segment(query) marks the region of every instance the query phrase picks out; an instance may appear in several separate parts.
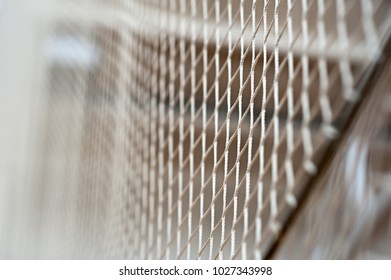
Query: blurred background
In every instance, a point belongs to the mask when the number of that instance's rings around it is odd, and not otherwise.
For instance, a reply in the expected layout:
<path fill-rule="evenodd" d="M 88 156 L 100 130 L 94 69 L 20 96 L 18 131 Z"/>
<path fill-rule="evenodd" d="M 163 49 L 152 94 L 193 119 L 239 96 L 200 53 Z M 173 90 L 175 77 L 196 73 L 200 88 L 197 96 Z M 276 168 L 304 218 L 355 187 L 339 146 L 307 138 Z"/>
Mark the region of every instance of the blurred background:
<path fill-rule="evenodd" d="M 386 0 L 296 0 L 271 1 L 119 0 L 0 0 L 0 259 L 260 259 L 391 259 L 391 64 L 390 57 L 391 3 Z"/>

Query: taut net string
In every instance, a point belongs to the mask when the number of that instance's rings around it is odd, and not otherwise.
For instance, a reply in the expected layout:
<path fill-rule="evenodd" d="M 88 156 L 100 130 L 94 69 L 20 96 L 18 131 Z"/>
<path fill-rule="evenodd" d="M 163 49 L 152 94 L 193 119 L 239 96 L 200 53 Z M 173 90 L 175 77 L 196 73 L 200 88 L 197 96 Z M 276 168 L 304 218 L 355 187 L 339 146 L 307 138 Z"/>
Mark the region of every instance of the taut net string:
<path fill-rule="evenodd" d="M 385 1 L 229 1 L 186 1 L 150 1 L 142 5 L 136 2 L 129 4 L 129 11 L 140 17 L 134 27 L 125 31 L 134 46 L 129 64 L 131 77 L 140 87 L 124 93 L 137 112 L 128 128 L 134 140 L 129 157 L 137 171 L 128 187 L 135 197 L 130 212 L 137 213 L 132 222 L 137 234 L 131 237 L 134 258 L 225 259 L 262 258 L 269 245 L 279 235 L 284 215 L 297 205 L 296 193 L 302 188 L 308 178 L 316 174 L 318 161 L 323 149 L 339 134 L 338 123 L 347 105 L 361 98 L 356 86 L 369 64 L 375 60 L 380 50 L 382 31 L 375 19 Z"/>

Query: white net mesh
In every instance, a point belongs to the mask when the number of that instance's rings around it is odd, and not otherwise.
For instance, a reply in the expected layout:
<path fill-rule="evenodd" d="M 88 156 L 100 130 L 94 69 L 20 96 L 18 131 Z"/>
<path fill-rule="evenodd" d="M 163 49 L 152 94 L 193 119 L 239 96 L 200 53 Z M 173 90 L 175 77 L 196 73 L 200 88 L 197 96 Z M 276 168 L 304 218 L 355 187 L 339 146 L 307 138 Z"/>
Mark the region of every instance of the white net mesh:
<path fill-rule="evenodd" d="M 8 250 L 13 258 L 27 255 L 20 245 L 34 238 L 36 242 L 29 247 L 33 257 L 123 258 L 144 259 L 260 259 L 265 257 L 272 244 L 278 237 L 287 217 L 297 205 L 299 196 L 308 185 L 309 178 L 315 175 L 328 146 L 339 134 L 340 124 L 349 113 L 349 109 L 360 97 L 360 82 L 380 55 L 390 29 L 391 2 L 381 0 L 334 0 L 239 1 L 227 0 L 161 0 L 135 1 L 64 3 L 63 11 L 54 6 L 43 41 L 45 54 L 42 58 L 43 87 L 33 137 L 34 151 L 27 164 L 29 189 L 23 196 L 28 202 L 34 196 L 35 201 L 20 208 L 20 215 L 33 209 L 28 219 L 35 225 L 27 238 L 22 226 L 9 236 Z"/>

